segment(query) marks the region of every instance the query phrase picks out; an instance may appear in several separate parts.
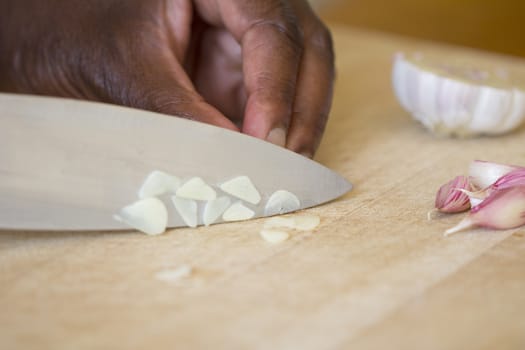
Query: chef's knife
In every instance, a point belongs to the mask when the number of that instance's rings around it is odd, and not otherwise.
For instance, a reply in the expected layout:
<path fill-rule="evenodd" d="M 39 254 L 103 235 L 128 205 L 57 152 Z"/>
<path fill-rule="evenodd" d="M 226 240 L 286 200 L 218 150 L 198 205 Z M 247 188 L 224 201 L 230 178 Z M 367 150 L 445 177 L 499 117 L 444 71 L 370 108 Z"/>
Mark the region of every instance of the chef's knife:
<path fill-rule="evenodd" d="M 351 190 L 351 184 L 334 172 L 311 160 L 282 148 L 246 135 L 197 122 L 135 109 L 99 103 L 58 98 L 10 94 L 0 94 L 0 229 L 53 230 L 110 230 L 128 228 L 112 217 L 120 208 L 137 200 L 137 191 L 147 175 L 154 170 L 161 170 L 184 179 L 196 176 L 202 177 L 210 184 L 218 184 L 239 175 L 247 175 L 261 193 L 263 200 L 259 206 L 252 206 L 257 216 L 264 216 L 263 203 L 276 190 L 284 189 L 293 193 L 300 199 L 301 208 L 311 207 L 334 199 Z M 169 227 L 186 226 L 181 218 L 170 210 Z"/>

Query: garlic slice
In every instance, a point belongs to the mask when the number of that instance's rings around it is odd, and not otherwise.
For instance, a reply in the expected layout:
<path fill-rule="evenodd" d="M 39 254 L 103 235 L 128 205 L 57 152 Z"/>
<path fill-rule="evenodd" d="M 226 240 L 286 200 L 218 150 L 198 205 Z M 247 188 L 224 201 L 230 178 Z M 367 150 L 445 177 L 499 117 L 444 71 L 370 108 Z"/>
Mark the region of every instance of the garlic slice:
<path fill-rule="evenodd" d="M 302 231 L 310 231 L 315 229 L 320 223 L 320 217 L 315 215 L 299 215 L 294 217 L 295 229 Z"/>
<path fill-rule="evenodd" d="M 180 186 L 181 181 L 178 177 L 170 175 L 166 173 L 161 171 L 155 170 L 148 175 L 138 192 L 138 197 L 142 199 L 143 198 L 153 197 L 161 195 L 167 193 L 175 193 Z"/>
<path fill-rule="evenodd" d="M 216 193 L 214 189 L 204 182 L 203 178 L 195 177 L 190 179 L 181 186 L 176 192 L 177 197 L 189 199 L 207 201 L 212 200 L 216 198 Z"/>
<path fill-rule="evenodd" d="M 212 224 L 217 221 L 217 220 L 225 211 L 230 206 L 231 202 L 230 198 L 226 197 L 221 197 L 207 202 L 203 214 L 203 221 L 204 225 L 208 226 Z"/>
<path fill-rule="evenodd" d="M 232 179 L 221 184 L 220 187 L 224 192 L 255 205 L 259 203 L 261 199 L 261 197 L 259 193 L 248 176 L 239 176 Z"/>
<path fill-rule="evenodd" d="M 319 216 L 313 215 L 295 215 L 293 216 L 286 216 L 288 217 L 278 216 L 272 217 L 266 220 L 264 224 L 264 229 L 284 228 L 288 228 L 301 231 L 310 231 L 316 228 L 320 224 L 320 220 Z"/>
<path fill-rule="evenodd" d="M 270 243 L 275 244 L 281 243 L 285 241 L 290 237 L 289 233 L 288 233 L 284 231 L 268 229 L 264 229 L 260 231 L 260 233 L 261 237 L 266 241 Z"/>
<path fill-rule="evenodd" d="M 174 269 L 167 269 L 159 271 L 155 275 L 156 279 L 162 281 L 171 283 L 178 282 L 183 279 L 190 277 L 193 271 L 192 267 L 189 265 L 183 265 L 179 267 Z"/>
<path fill-rule="evenodd" d="M 197 215 L 198 209 L 197 202 L 194 200 L 173 196 L 172 201 L 178 213 L 186 224 L 190 227 L 194 228 L 197 227 Z"/>
<path fill-rule="evenodd" d="M 255 214 L 254 211 L 247 207 L 239 201 L 232 205 L 224 212 L 222 217 L 224 221 L 238 221 L 247 220 L 253 218 Z"/>
<path fill-rule="evenodd" d="M 295 211 L 300 209 L 300 202 L 298 198 L 292 193 L 288 191 L 284 190 L 278 190 L 271 195 L 266 204 L 264 212 L 266 216 L 282 214 Z"/>
<path fill-rule="evenodd" d="M 484 67 L 479 63 L 456 61 L 443 58 L 439 59 L 418 55 L 408 58 L 402 54 L 397 54 L 393 66 L 392 78 L 394 91 L 401 105 L 426 127 L 437 134 L 452 135 L 463 137 L 484 134 L 499 134 L 507 132 L 519 126 L 525 117 L 525 97 L 523 72 L 513 71 L 510 76 L 505 68 Z M 520 79 L 518 88 L 512 79 Z"/>
<path fill-rule="evenodd" d="M 140 231 L 149 235 L 157 235 L 163 233 L 166 229 L 168 219 L 168 215 L 166 207 L 162 201 L 156 198 L 144 198 L 121 209 L 118 214 L 114 215 L 114 219 L 124 223 Z"/>

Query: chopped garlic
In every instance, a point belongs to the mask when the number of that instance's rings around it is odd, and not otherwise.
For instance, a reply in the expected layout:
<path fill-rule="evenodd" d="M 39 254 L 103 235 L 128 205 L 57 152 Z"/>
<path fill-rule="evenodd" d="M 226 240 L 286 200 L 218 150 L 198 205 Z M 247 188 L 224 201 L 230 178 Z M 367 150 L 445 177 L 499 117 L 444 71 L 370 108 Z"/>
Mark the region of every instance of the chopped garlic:
<path fill-rule="evenodd" d="M 166 282 L 177 282 L 182 279 L 189 277 L 193 271 L 192 267 L 188 265 L 183 265 L 179 267 L 174 269 L 168 269 L 160 271 L 155 274 L 156 279 Z"/>
<path fill-rule="evenodd" d="M 204 225 L 208 226 L 212 224 L 217 221 L 217 220 L 225 211 L 230 206 L 231 202 L 230 198 L 226 197 L 221 197 L 207 202 L 203 214 L 203 221 Z"/>
<path fill-rule="evenodd" d="M 198 209 L 197 202 L 194 200 L 173 196 L 172 201 L 177 211 L 185 223 L 190 227 L 195 228 L 197 225 L 197 218 L 198 220 L 197 213 Z"/>
<path fill-rule="evenodd" d="M 295 220 L 291 217 L 280 216 L 276 216 L 267 219 L 264 224 L 264 228 L 270 229 L 277 228 L 294 228 L 295 226 Z"/>
<path fill-rule="evenodd" d="M 248 176 L 239 176 L 232 179 L 221 184 L 220 187 L 224 192 L 255 205 L 259 203 L 261 199 L 261 197 L 259 193 L 251 181 Z"/>
<path fill-rule="evenodd" d="M 483 134 L 499 134 L 507 132 L 519 126 L 525 117 L 525 93 L 522 80 L 518 86 L 510 80 L 508 74 L 500 74 L 502 70 L 478 66 L 474 63 L 457 62 L 443 58 L 441 60 L 421 55 L 411 58 L 398 54 L 394 62 L 392 76 L 394 91 L 401 105 L 426 127 L 436 133 L 445 135 L 468 136 Z M 523 79 L 523 72 L 513 72 L 513 79 L 518 75 Z"/>
<path fill-rule="evenodd" d="M 320 220 L 319 216 L 313 215 L 299 215 L 294 217 L 294 223 L 295 227 L 294 228 L 301 231 L 310 231 L 316 228 L 320 224 Z"/>
<path fill-rule="evenodd" d="M 319 216 L 313 215 L 295 215 L 284 217 L 280 216 L 272 217 L 266 220 L 264 224 L 264 228 L 268 229 L 279 228 L 288 228 L 301 231 L 310 231 L 316 228 L 320 224 L 320 220 Z"/>
<path fill-rule="evenodd" d="M 203 179 L 199 177 L 194 177 L 186 182 L 177 190 L 176 195 L 181 198 L 206 201 L 212 200 L 216 198 L 216 193 L 214 189 L 205 183 Z"/>
<path fill-rule="evenodd" d="M 253 210 L 250 209 L 243 204 L 239 201 L 230 206 L 224 213 L 222 217 L 224 221 L 238 221 L 247 220 L 253 218 L 255 214 Z"/>
<path fill-rule="evenodd" d="M 158 196 L 167 193 L 175 193 L 179 187 L 181 182 L 180 179 L 175 176 L 170 175 L 164 172 L 156 170 L 150 173 L 147 177 L 139 190 L 138 195 L 139 199 Z"/>
<path fill-rule="evenodd" d="M 300 209 L 300 202 L 298 198 L 292 193 L 288 191 L 284 190 L 278 190 L 271 195 L 265 207 L 264 213 L 268 216 L 287 213 L 295 211 Z"/>
<path fill-rule="evenodd" d="M 277 244 L 286 241 L 289 237 L 290 236 L 287 232 L 283 231 L 276 230 L 270 229 L 264 229 L 260 231 L 260 233 L 261 237 L 266 241 L 273 244 Z"/>
<path fill-rule="evenodd" d="M 121 209 L 119 213 L 114 216 L 115 219 L 124 223 L 136 229 L 149 235 L 157 235 L 163 233 L 166 229 L 168 219 L 168 215 L 166 207 L 162 201 L 156 198 L 145 198 L 125 207 Z"/>

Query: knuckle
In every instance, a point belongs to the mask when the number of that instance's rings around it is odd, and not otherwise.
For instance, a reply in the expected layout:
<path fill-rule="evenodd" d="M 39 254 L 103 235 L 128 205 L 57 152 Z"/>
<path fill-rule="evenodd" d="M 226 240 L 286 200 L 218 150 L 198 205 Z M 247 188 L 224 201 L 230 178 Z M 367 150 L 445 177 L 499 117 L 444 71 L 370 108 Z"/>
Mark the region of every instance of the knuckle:
<path fill-rule="evenodd" d="M 330 31 L 324 24 L 320 23 L 314 31 L 310 34 L 309 41 L 310 44 L 317 52 L 331 61 L 335 59 L 334 45 L 332 35 Z"/>
<path fill-rule="evenodd" d="M 291 49 L 295 54 L 299 55 L 302 53 L 304 46 L 304 34 L 300 27 L 298 26 L 296 21 L 287 19 L 284 17 L 277 17 L 276 19 L 259 21 L 253 24 L 249 30 L 255 32 L 260 32 L 261 37 L 265 37 L 272 36 L 278 38 L 283 44 L 283 49 Z"/>

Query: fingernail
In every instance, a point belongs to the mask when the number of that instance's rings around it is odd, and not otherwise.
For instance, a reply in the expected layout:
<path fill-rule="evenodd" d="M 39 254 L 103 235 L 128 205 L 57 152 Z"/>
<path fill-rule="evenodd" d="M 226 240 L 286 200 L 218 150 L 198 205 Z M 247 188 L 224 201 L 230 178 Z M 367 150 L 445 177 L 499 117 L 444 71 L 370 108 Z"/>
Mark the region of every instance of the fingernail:
<path fill-rule="evenodd" d="M 284 147 L 286 143 L 286 131 L 282 128 L 277 127 L 271 130 L 268 134 L 266 139 L 267 141 L 279 146 Z"/>

